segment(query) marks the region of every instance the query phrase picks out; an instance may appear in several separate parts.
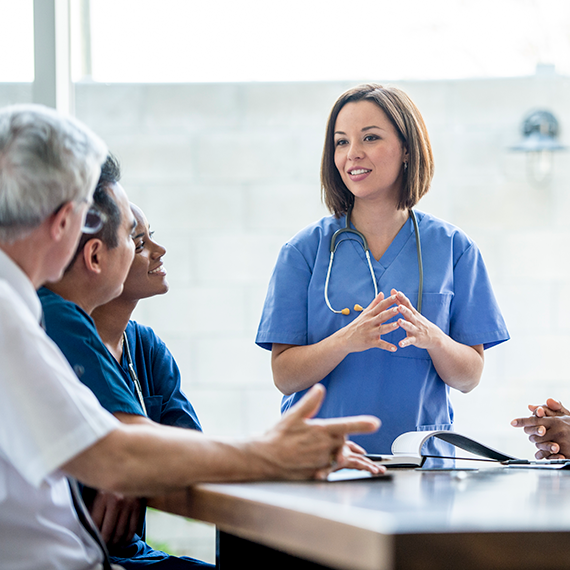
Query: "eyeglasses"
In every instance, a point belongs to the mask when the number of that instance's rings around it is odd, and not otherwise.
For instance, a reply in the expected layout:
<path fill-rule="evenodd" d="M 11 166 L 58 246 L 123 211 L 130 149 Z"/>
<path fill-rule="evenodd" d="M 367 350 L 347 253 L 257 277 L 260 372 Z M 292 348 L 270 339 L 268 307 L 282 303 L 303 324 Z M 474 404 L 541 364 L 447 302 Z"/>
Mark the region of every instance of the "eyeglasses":
<path fill-rule="evenodd" d="M 94 234 L 100 231 L 107 220 L 106 214 L 91 206 L 87 212 L 85 218 L 82 228 L 82 233 L 87 234 Z"/>

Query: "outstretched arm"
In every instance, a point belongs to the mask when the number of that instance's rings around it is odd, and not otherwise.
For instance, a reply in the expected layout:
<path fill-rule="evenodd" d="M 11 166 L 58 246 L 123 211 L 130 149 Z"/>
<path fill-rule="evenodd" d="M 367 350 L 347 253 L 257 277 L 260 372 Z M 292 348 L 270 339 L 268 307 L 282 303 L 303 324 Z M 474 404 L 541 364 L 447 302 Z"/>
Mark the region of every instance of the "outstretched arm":
<path fill-rule="evenodd" d="M 280 421 L 263 436 L 243 441 L 234 441 L 208 437 L 199 432 L 152 424 L 121 425 L 108 435 L 64 465 L 63 470 L 89 486 L 121 493 L 143 496 L 151 496 L 199 482 L 323 478 L 334 468 L 357 467 L 378 474 L 379 468 L 362 456 L 357 458 L 345 439 L 349 433 L 369 433 L 377 430 L 381 422 L 372 416 L 318 420 L 312 419 L 321 405 L 326 390 L 318 384 L 282 417 Z"/>

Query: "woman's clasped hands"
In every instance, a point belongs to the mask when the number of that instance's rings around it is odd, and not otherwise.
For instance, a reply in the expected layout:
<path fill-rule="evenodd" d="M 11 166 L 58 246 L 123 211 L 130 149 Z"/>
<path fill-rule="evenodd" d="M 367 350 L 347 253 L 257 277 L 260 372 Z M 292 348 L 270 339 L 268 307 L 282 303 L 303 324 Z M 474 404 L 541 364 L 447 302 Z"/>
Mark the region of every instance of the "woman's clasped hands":
<path fill-rule="evenodd" d="M 438 339 L 443 333 L 436 325 L 432 323 L 416 310 L 410 301 L 402 292 L 392 289 L 390 297 L 385 297 L 382 292 L 369 304 L 355 320 L 346 327 L 344 332 L 348 335 L 347 340 L 354 353 L 372 348 L 379 348 L 394 353 L 398 348 L 405 348 L 412 345 L 420 348 L 429 349 L 437 345 Z M 397 346 L 383 339 L 381 337 L 401 327 L 406 333 L 406 337 L 399 342 Z"/>
<path fill-rule="evenodd" d="M 398 310 L 402 317 L 398 321 L 399 326 L 405 330 L 407 334 L 406 338 L 399 342 L 401 349 L 411 345 L 424 349 L 431 349 L 436 347 L 441 341 L 444 334 L 440 328 L 425 317 L 414 307 L 410 301 L 404 294 L 393 289 L 390 293 L 395 296 L 398 304 Z"/>
<path fill-rule="evenodd" d="M 382 340 L 382 336 L 395 330 L 400 327 L 397 321 L 387 322 L 394 318 L 399 312 L 394 294 L 385 298 L 381 291 L 372 302 L 352 322 L 342 329 L 349 352 L 360 352 L 372 348 L 380 348 L 392 352 L 397 350 L 396 346 L 386 341 Z"/>

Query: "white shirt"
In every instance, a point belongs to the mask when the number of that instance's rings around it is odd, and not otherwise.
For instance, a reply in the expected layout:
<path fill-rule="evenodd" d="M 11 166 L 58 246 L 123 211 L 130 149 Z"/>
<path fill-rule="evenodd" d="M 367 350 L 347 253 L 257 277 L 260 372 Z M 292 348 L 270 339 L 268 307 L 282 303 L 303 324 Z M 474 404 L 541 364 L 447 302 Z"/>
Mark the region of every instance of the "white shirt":
<path fill-rule="evenodd" d="M 39 325 L 41 305 L 32 284 L 22 270 L 0 249 L 0 567 L 5 570 L 36 569 L 61 569 L 78 570 L 94 568 L 101 560 L 100 550 L 78 520 L 65 476 L 59 470 L 60 466 L 116 428 L 117 420 L 102 408 L 91 391 L 81 384 L 65 358 Z"/>

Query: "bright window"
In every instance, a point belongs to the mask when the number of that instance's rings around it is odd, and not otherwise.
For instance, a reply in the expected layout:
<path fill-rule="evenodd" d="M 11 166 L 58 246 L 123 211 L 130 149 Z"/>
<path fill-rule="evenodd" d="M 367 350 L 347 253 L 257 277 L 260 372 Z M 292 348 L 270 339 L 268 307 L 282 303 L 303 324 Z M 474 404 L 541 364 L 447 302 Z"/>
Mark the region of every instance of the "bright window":
<path fill-rule="evenodd" d="M 15 82 L 32 82 L 34 77 L 34 51 L 33 28 L 33 0 L 0 0 L 0 81 Z"/>
<path fill-rule="evenodd" d="M 539 63 L 555 65 L 558 73 L 570 75 L 570 2 L 563 0 L 362 0 L 355 2 L 340 0 L 90 0 L 91 79 L 102 82 L 178 82 L 443 79 L 532 75 Z M 33 77 L 33 59 L 32 0 L 0 0 L 0 81 L 31 81 Z M 80 44 L 76 33 L 72 47 L 74 80 L 84 76 Z M 80 0 L 71 0 L 72 14 L 77 13 Z M 74 33 L 78 28 L 78 17 L 73 17 Z"/>

